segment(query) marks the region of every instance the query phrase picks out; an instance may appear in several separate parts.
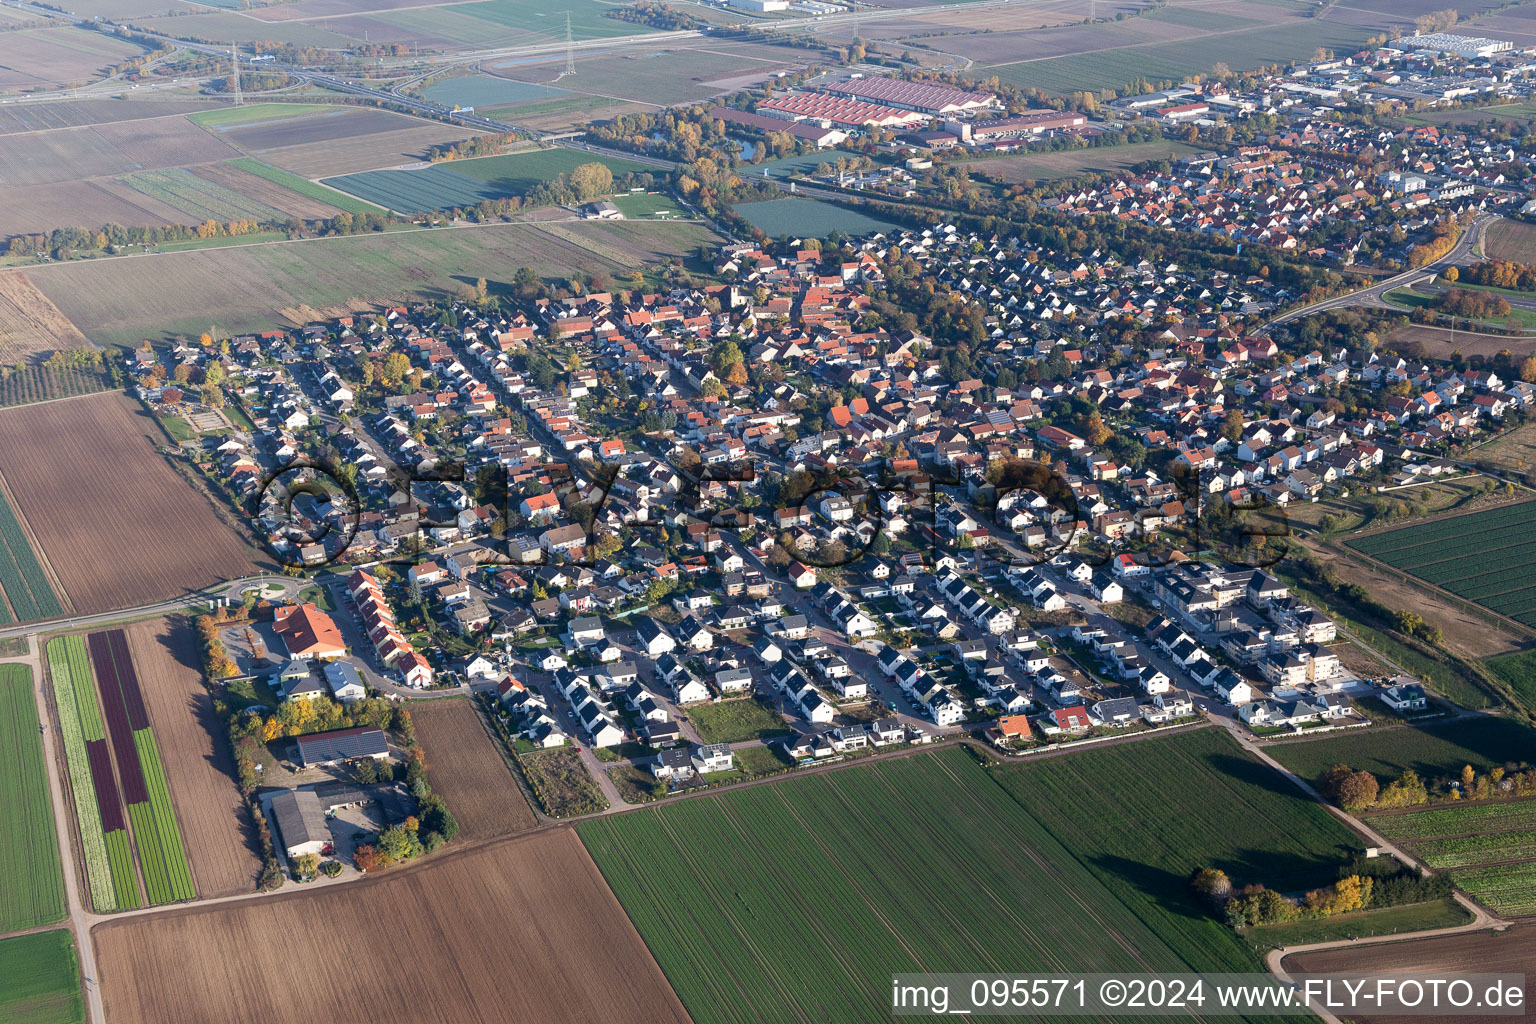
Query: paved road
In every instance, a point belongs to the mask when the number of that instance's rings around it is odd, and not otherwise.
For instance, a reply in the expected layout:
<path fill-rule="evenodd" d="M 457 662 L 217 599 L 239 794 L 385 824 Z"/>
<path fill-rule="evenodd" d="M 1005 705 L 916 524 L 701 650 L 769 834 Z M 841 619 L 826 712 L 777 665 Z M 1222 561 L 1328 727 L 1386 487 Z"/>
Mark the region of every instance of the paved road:
<path fill-rule="evenodd" d="M 283 585 L 285 599 L 291 599 L 311 584 L 308 580 L 282 576 L 256 575 L 214 585 L 202 590 L 164 601 L 134 608 L 115 610 L 96 614 L 55 618 L 0 628 L 0 639 L 21 637 L 43 632 L 59 632 L 79 630 L 131 620 L 181 612 L 204 605 L 213 598 L 228 597 L 238 601 L 243 591 L 256 584 L 270 583 Z"/>
<path fill-rule="evenodd" d="M 1370 306 L 1380 308 L 1396 308 L 1385 301 L 1384 297 L 1388 292 L 1422 281 L 1432 281 L 1441 269 L 1464 260 L 1479 247 L 1488 225 L 1500 219 L 1498 214 L 1484 213 L 1475 218 L 1452 249 L 1445 256 L 1422 267 L 1411 269 L 1348 294 L 1330 298 L 1280 314 L 1259 326 L 1256 333 L 1262 333 L 1300 318 L 1324 311 L 1357 306 Z"/>

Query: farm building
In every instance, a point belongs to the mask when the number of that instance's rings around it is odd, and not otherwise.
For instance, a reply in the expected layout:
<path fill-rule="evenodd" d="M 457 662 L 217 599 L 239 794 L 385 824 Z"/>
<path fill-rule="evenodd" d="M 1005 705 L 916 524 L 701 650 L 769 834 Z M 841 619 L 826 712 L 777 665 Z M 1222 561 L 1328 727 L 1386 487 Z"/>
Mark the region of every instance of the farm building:
<path fill-rule="evenodd" d="M 313 734 L 299 737 L 297 741 L 297 761 L 303 767 L 335 764 L 339 762 L 365 757 L 384 759 L 389 756 L 388 741 L 383 731 L 375 727 L 357 727 Z"/>
<path fill-rule="evenodd" d="M 310 853 L 319 854 L 332 839 L 326 817 L 317 794 L 310 791 L 289 791 L 277 794 L 271 801 L 271 809 L 287 856 L 291 859 Z"/>

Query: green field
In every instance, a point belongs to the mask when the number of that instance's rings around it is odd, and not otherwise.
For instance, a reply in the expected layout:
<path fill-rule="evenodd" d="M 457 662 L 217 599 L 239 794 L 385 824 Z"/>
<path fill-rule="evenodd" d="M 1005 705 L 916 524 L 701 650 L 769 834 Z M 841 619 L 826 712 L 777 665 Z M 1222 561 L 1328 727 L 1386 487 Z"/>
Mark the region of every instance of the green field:
<path fill-rule="evenodd" d="M 81 979 L 73 939 L 67 928 L 0 940 L 0 1019 L 9 1024 L 78 1024 L 86 1020 L 81 988 Z"/>
<path fill-rule="evenodd" d="M 1112 48 L 1016 63 L 980 66 L 966 73 L 970 77 L 982 80 L 995 75 L 1004 81 L 1024 88 L 1038 88 L 1052 93 L 1123 88 L 1132 78 L 1178 82 L 1193 74 L 1208 72 L 1218 60 L 1237 72 L 1272 64 L 1285 64 L 1310 57 L 1317 47 L 1345 52 L 1356 51 L 1371 34 L 1369 29 L 1328 21 L 1300 18 L 1283 23 L 1262 25 L 1250 29 L 1227 32 L 1211 40 L 1195 33 L 1182 40 Z"/>
<path fill-rule="evenodd" d="M 1536 650 L 1527 650 L 1489 658 L 1483 662 L 1484 667 L 1496 677 L 1508 684 L 1527 708 L 1536 708 Z"/>
<path fill-rule="evenodd" d="M 196 894 L 158 748 L 151 727 L 134 731 L 133 739 L 140 761 L 149 795 L 149 804 L 130 807 L 131 815 L 136 807 L 144 807 L 135 821 L 134 832 L 138 842 L 146 889 L 152 902 L 159 903 L 193 899 Z"/>
<path fill-rule="evenodd" d="M 0 602 L 0 624 L 54 617 L 63 614 L 63 609 L 52 589 L 9 502 L 0 494 L 0 587 L 6 602 Z"/>
<path fill-rule="evenodd" d="M 1196 868 L 1210 866 L 1226 871 L 1236 887 L 1255 882 L 1287 893 L 1334 882 L 1338 866 L 1364 843 L 1323 808 L 1265 765 L 1243 752 L 1224 730 L 1208 728 L 994 770 L 996 779 L 1028 810 L 1145 925 L 1180 951 L 1193 971 L 1243 971 L 1261 969 L 1248 944 L 1194 901 L 1186 882 Z"/>
<path fill-rule="evenodd" d="M 24 665 L 0 665 L 0 933 L 32 928 L 63 919 L 67 910 L 48 779 L 30 668 Z"/>
<path fill-rule="evenodd" d="M 1464 804 L 1441 805 L 1408 813 L 1373 815 L 1367 822 L 1381 834 L 1406 846 L 1409 852 L 1434 869 L 1453 869 L 1455 884 L 1500 913 L 1536 913 L 1536 798 Z"/>
<path fill-rule="evenodd" d="M 576 39 L 603 38 L 655 31 L 647 26 L 605 17 L 602 5 L 583 0 L 481 0 L 477 2 L 452 5 L 443 9 L 447 14 L 461 14 L 480 21 L 516 30 L 564 38 L 568 14 L 572 37 Z"/>
<path fill-rule="evenodd" d="M 1511 916 L 1536 915 L 1536 861 L 1519 864 L 1457 870 L 1451 873 L 1455 884 L 1475 899 L 1499 914 Z"/>
<path fill-rule="evenodd" d="M 1333 764 L 1348 763 L 1352 768 L 1369 770 L 1383 780 L 1393 779 L 1411 767 L 1427 781 L 1458 774 L 1465 764 L 1481 770 L 1511 762 L 1524 762 L 1536 757 L 1536 730 L 1511 719 L 1492 717 L 1470 717 L 1444 723 L 1419 726 L 1394 726 L 1319 739 L 1273 744 L 1267 748 L 1272 756 L 1303 778 L 1316 779 Z"/>
<path fill-rule="evenodd" d="M 1536 544 L 1530 539 L 1536 526 L 1536 500 L 1460 516 L 1455 516 L 1351 540 L 1349 546 L 1386 564 L 1527 625 L 1536 626 Z"/>
<path fill-rule="evenodd" d="M 534 185 L 553 179 L 589 162 L 600 162 L 609 168 L 617 179 L 630 172 L 641 173 L 658 170 L 634 162 L 559 148 L 439 163 L 419 170 L 378 170 L 323 179 L 324 184 L 401 213 L 417 213 L 473 206 L 483 201 L 525 195 Z"/>
<path fill-rule="evenodd" d="M 854 160 L 861 159 L 863 154 L 835 149 L 820 151 L 766 161 L 741 168 L 739 172 L 743 177 L 762 177 L 765 173 L 774 177 L 788 177 L 793 175 L 810 173 L 823 164 L 834 166 L 839 158 Z"/>
<path fill-rule="evenodd" d="M 289 103 L 266 102 L 237 107 L 227 107 L 195 112 L 185 115 L 192 121 L 201 126 L 214 128 L 285 120 L 323 111 L 338 111 L 346 108 L 333 104 Z"/>
<path fill-rule="evenodd" d="M 228 161 L 229 165 L 280 185 L 307 197 L 351 213 L 379 213 L 382 208 L 250 157 L 243 157 Z"/>
<path fill-rule="evenodd" d="M 1432 868 L 1451 868 L 1536 859 L 1536 832 L 1521 831 L 1504 833 L 1452 837 L 1421 842 L 1414 846 L 1414 853 Z"/>
<path fill-rule="evenodd" d="M 823 237 L 835 231 L 851 236 L 860 236 L 877 232 L 888 232 L 896 229 L 894 224 L 834 204 L 812 199 L 793 197 L 738 205 L 732 209 L 755 227 L 773 237 L 794 236 Z"/>
<path fill-rule="evenodd" d="M 754 699 L 747 698 L 721 702 L 717 704 L 702 704 L 690 707 L 686 712 L 703 740 L 710 743 L 731 743 L 782 735 L 790 730 L 782 716 Z"/>
<path fill-rule="evenodd" d="M 1472 804 L 1457 804 L 1404 814 L 1384 814 L 1371 816 L 1368 820 L 1374 829 L 1389 839 L 1410 842 L 1438 837 L 1519 830 L 1536 830 L 1536 799 Z"/>
<path fill-rule="evenodd" d="M 1252 947 L 1189 900 L 1186 880 L 1193 865 L 1216 864 L 1281 888 L 1333 881 L 1341 853 L 1358 845 L 1349 832 L 1215 729 L 1063 757 L 1028 766 L 983 768 L 968 751 L 953 747 L 580 823 L 578 832 L 697 1024 L 761 1020 L 764 1005 L 777 1008 L 772 1019 L 852 1022 L 888 1019 L 890 976 L 895 972 L 1259 970 Z"/>

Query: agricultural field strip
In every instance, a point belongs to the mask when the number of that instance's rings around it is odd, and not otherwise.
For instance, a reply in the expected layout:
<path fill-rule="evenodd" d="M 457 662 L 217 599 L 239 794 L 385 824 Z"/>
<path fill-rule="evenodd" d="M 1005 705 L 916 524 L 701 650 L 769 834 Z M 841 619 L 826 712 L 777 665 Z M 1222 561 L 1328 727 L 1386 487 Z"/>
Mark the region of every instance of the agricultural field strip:
<path fill-rule="evenodd" d="M 64 611 L 52 589 L 10 503 L 0 493 L 0 587 L 15 613 L 15 619 L 7 618 L 8 613 L 4 605 L 0 603 L 0 623 L 12 621 L 28 621 L 62 615 Z"/>
<path fill-rule="evenodd" d="M 228 161 L 228 165 L 271 182 L 303 196 L 349 213 L 379 212 L 382 208 L 305 178 L 250 157 L 243 157 Z"/>
<path fill-rule="evenodd" d="M 577 825 L 581 836 L 697 1022 L 755 1020 L 746 1007 L 770 998 L 787 1019 L 822 1019 L 829 1001 L 845 991 L 869 996 L 869 1003 L 838 1004 L 839 1019 L 878 1020 L 885 1016 L 878 993 L 867 990 L 871 970 L 986 968 L 1082 969 L 1085 952 L 1097 968 L 1171 969 L 1185 962 L 1130 913 L 1013 800 L 995 789 L 968 754 L 946 751 Z M 951 879 L 954 892 L 975 894 L 964 908 L 931 897 L 935 878 Z M 820 991 L 807 993 L 803 978 L 822 978 Z M 742 953 L 723 962 L 715 952 L 725 947 Z M 813 912 L 786 913 L 786 907 L 817 905 Z M 904 836 L 894 850 L 879 837 Z M 678 900 L 680 892 L 699 894 L 692 902 Z M 841 894 L 834 906 L 825 906 L 828 894 Z"/>
<path fill-rule="evenodd" d="M 160 171 L 147 171 L 130 175 L 121 180 L 134 190 L 196 217 L 221 221 L 252 219 L 264 222 L 275 222 L 285 219 L 285 214 L 270 206 L 182 169 Z"/>
<path fill-rule="evenodd" d="M 992 777 L 1150 929 L 1177 948 L 1193 970 L 1239 972 L 1259 969 L 1257 956 L 1248 944 L 1194 902 L 1184 881 L 1196 867 L 1216 866 L 1241 883 L 1260 881 L 1273 888 L 1293 890 L 1332 882 L 1338 859 L 1358 842 L 1353 833 L 1300 793 L 1275 788 L 1271 769 L 1247 755 L 1221 730 L 1210 729 L 1001 769 Z M 1137 865 L 1156 865 L 1156 869 L 1139 878 Z M 1182 780 L 1171 788 L 1165 780 Z"/>
<path fill-rule="evenodd" d="M 440 163 L 420 170 L 376 170 L 322 179 L 322 183 L 362 199 L 404 213 L 411 213 L 476 205 L 481 202 L 522 194 L 539 181 L 567 172 L 586 162 L 598 162 L 608 167 L 616 177 L 628 172 L 644 172 L 653 168 L 616 158 L 593 157 L 568 151 L 543 150 Z"/>
<path fill-rule="evenodd" d="M 4 977 L 0 979 L 0 1018 L 11 1024 L 82 1024 L 87 1020 L 81 989 L 81 973 L 72 933 L 68 928 L 59 928 L 0 940 L 0 963 L 6 966 Z"/>
<path fill-rule="evenodd" d="M 1367 554 L 1376 555 L 1410 548 L 1451 538 L 1468 537 L 1467 528 L 1475 521 L 1477 526 L 1482 527 L 1481 533 L 1499 529 L 1512 525 L 1536 521 L 1536 500 L 1467 515 L 1454 516 L 1425 524 L 1400 528 L 1350 541 L 1350 546 Z"/>
<path fill-rule="evenodd" d="M 1536 914 L 1536 861 L 1524 864 L 1456 870 L 1451 873 L 1455 884 L 1474 898 L 1499 914 L 1514 916 Z"/>
<path fill-rule="evenodd" d="M 1413 853 L 1431 867 L 1443 869 L 1536 860 L 1536 799 L 1424 810 L 1407 814 L 1380 815 L 1369 819 L 1370 823 L 1385 835 L 1407 845 Z"/>
<path fill-rule="evenodd" d="M 195 898 L 188 866 L 153 739 L 135 671 L 121 630 L 91 634 L 88 640 L 105 706 L 109 732 L 138 850 L 146 891 L 152 904 Z M 140 752 L 146 740 L 151 749 L 150 769 L 160 774 L 152 789 Z"/>
<path fill-rule="evenodd" d="M 1367 817 L 1367 823 L 1387 838 L 1409 842 L 1427 839 L 1521 829 L 1536 828 L 1536 800 L 1523 800 L 1518 802 L 1459 805 L 1404 814 L 1390 814 Z"/>
<path fill-rule="evenodd" d="M 1422 841 L 1412 844 L 1411 848 L 1418 857 L 1433 868 L 1447 868 L 1508 863 L 1536 860 L 1536 833 L 1525 830 L 1510 832 L 1472 835 Z"/>
<path fill-rule="evenodd" d="M 0 381 L 0 407 L 30 404 L 36 402 L 99 392 L 110 388 L 110 381 L 105 373 L 96 369 L 81 367 L 68 367 L 60 369 L 39 365 L 28 365 L 19 370 L 14 370 Z M 0 603 L 0 616 L 4 616 L 4 605 Z"/>
<path fill-rule="evenodd" d="M 29 666 L 0 664 L 0 880 L 0 932 L 9 932 L 56 922 L 66 915 L 62 869 L 57 842 L 44 749 L 38 727 L 37 708 Z"/>
<path fill-rule="evenodd" d="M 94 706 L 89 713 L 81 709 L 85 697 L 77 697 L 77 689 L 88 684 L 89 672 L 83 645 L 78 637 L 59 637 L 49 641 L 46 651 L 60 724 L 60 732 L 64 748 L 92 903 L 99 912 L 115 910 L 119 906 L 114 889 L 114 875 L 105 838 L 105 812 L 100 801 L 110 798 L 107 793 L 98 793 L 94 782 L 92 762 L 87 751 L 87 730 L 100 724 L 94 721 Z M 115 785 L 111 797 L 115 799 Z"/>

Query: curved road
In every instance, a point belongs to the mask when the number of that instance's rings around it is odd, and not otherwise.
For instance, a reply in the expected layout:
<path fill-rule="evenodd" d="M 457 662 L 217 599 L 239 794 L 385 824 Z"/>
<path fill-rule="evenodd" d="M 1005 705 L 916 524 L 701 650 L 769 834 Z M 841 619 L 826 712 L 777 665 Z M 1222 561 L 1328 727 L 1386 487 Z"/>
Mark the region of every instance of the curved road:
<path fill-rule="evenodd" d="M 1374 306 L 1380 308 L 1398 308 L 1387 303 L 1383 298 L 1388 292 L 1422 281 L 1433 280 L 1441 269 L 1461 261 L 1476 250 L 1480 251 L 1482 239 L 1488 225 L 1500 219 L 1499 214 L 1485 213 L 1474 219 L 1451 250 L 1441 258 L 1421 267 L 1411 269 L 1348 294 L 1333 297 L 1277 315 L 1258 327 L 1254 333 L 1262 333 L 1302 317 L 1325 311 L 1356 306 Z"/>

